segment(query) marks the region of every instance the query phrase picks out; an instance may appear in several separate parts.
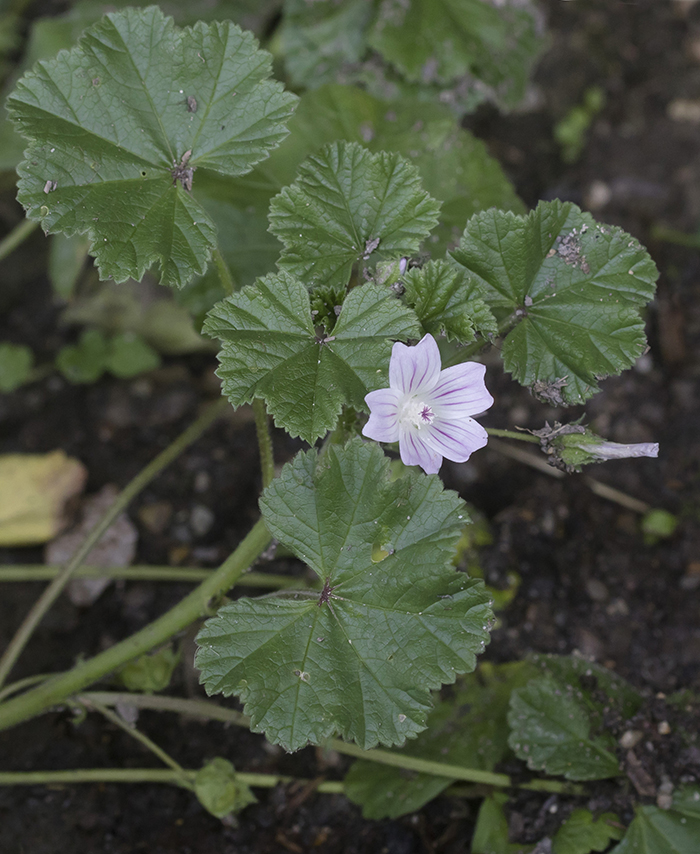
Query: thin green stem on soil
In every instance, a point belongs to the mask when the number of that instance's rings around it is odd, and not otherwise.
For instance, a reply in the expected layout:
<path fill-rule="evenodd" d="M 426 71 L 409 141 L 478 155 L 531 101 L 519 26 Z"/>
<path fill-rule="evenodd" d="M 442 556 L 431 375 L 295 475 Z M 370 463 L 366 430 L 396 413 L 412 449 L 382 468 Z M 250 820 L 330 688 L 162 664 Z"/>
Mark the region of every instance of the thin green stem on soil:
<path fill-rule="evenodd" d="M 0 731 L 15 725 L 60 703 L 129 661 L 163 643 L 197 619 L 211 613 L 211 604 L 234 585 L 245 571 L 269 545 L 271 538 L 262 520 L 259 520 L 223 565 L 173 608 L 135 634 L 65 672 L 57 675 L 27 692 L 0 705 Z"/>
<path fill-rule="evenodd" d="M 185 785 L 192 786 L 187 778 L 185 770 L 165 751 L 154 742 L 144 733 L 122 719 L 120 715 L 93 699 L 89 700 L 83 700 L 86 708 L 90 708 L 102 714 L 105 718 L 142 744 L 166 765 L 181 775 Z"/>
<path fill-rule="evenodd" d="M 534 780 L 527 782 L 515 782 L 508 775 L 412 757 L 382 749 L 364 750 L 356 745 L 334 739 L 329 742 L 331 748 L 346 755 L 412 771 L 464 781 L 483 784 L 500 788 L 508 788 L 512 787 L 536 791 L 545 791 L 566 794 L 584 794 L 585 790 L 579 785 L 552 780 Z"/>
<path fill-rule="evenodd" d="M 494 428 L 486 428 L 487 433 L 491 436 L 505 438 L 513 439 L 526 442 L 538 444 L 540 443 L 540 438 L 529 433 L 498 429 Z"/>
<path fill-rule="evenodd" d="M 0 659 L 0 688 L 4 683 L 9 673 L 38 625 L 64 588 L 77 568 L 85 559 L 95 545 L 129 503 L 152 480 L 207 429 L 220 415 L 228 405 L 225 400 L 221 399 L 207 408 L 205 412 L 135 477 L 122 491 L 108 510 L 86 538 L 74 556 L 45 590 L 29 611 Z"/>
<path fill-rule="evenodd" d="M 274 461 L 273 448 L 269 424 L 269 420 L 264 402 L 262 399 L 255 398 L 252 403 L 254 413 L 257 437 L 259 449 L 262 475 L 262 482 L 263 488 L 266 488 L 274 478 Z"/>
<path fill-rule="evenodd" d="M 38 223 L 27 219 L 24 219 L 8 234 L 0 241 L 0 260 L 2 260 L 7 256 L 28 237 L 38 227 Z"/>
<path fill-rule="evenodd" d="M 183 776 L 177 771 L 165 769 L 135 768 L 131 769 L 111 768 L 99 769 L 79 769 L 60 771 L 0 772 L 0 786 L 33 785 L 53 785 L 102 782 L 107 783 L 159 783 L 183 785 Z M 325 781 L 316 782 L 311 780 L 281 775 L 255 773 L 237 772 L 236 777 L 242 783 L 251 787 L 272 788 L 282 783 L 313 784 L 316 791 L 327 794 L 344 794 L 344 786 L 343 782 Z M 191 788 L 198 773 L 198 769 L 183 769 L 184 778 L 188 783 L 186 788 Z"/>
<path fill-rule="evenodd" d="M 235 283 L 229 268 L 218 246 L 213 251 L 212 256 L 220 281 L 225 292 L 228 296 L 235 291 Z"/>
<path fill-rule="evenodd" d="M 135 565 L 128 567 L 104 567 L 84 565 L 75 570 L 73 577 L 88 578 L 101 578 L 106 577 L 114 579 L 181 583 L 186 582 L 199 582 L 211 577 L 215 569 L 161 566 L 155 565 Z M 55 565 L 33 564 L 0 565 L 0 583 L 15 582 L 47 581 L 53 579 L 60 573 L 62 568 Z M 244 586 L 268 589 L 307 588 L 315 586 L 315 582 L 308 582 L 303 578 L 260 572 L 248 572 L 241 576 L 237 584 Z"/>
<path fill-rule="evenodd" d="M 442 777 L 501 788 L 517 788 L 566 794 L 581 794 L 585 791 L 581 786 L 554 780 L 534 780 L 527 782 L 515 782 L 507 775 L 411 757 L 401 753 L 378 749 L 364 750 L 357 746 L 338 739 L 332 739 L 325 743 L 327 747 L 340 753 L 360 759 Z M 77 699 L 89 703 L 93 697 L 105 706 L 119 703 L 147 709 L 176 712 L 244 727 L 249 727 L 249 719 L 244 715 L 205 700 L 189 700 L 163 696 L 134 694 L 123 692 L 87 692 Z"/>

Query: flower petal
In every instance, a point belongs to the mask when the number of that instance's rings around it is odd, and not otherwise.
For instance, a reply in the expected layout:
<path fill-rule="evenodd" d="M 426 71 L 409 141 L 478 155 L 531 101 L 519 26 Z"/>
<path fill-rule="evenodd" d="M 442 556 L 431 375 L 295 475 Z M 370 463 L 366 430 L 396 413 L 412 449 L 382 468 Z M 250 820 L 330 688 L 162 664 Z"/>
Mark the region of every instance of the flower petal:
<path fill-rule="evenodd" d="M 446 419 L 437 420 L 425 430 L 425 442 L 433 451 L 454 462 L 465 462 L 473 452 L 485 446 L 488 440 L 488 435 L 485 429 L 471 418 L 465 418 L 458 421 L 453 421 Z"/>
<path fill-rule="evenodd" d="M 409 430 L 401 430 L 399 438 L 399 449 L 402 462 L 406 465 L 420 465 L 427 474 L 437 474 L 442 463 L 442 455 L 429 447 L 423 440 L 423 436 Z"/>
<path fill-rule="evenodd" d="M 430 396 L 430 402 L 437 416 L 442 419 L 455 420 L 481 413 L 493 405 L 494 399 L 486 388 L 484 381 L 486 366 L 475 362 L 467 362 L 443 370 Z"/>
<path fill-rule="evenodd" d="M 391 388 L 386 388 L 371 392 L 365 396 L 365 401 L 370 409 L 370 418 L 363 428 L 362 433 L 369 438 L 381 442 L 396 442 L 399 438 L 398 413 L 399 391 Z"/>
<path fill-rule="evenodd" d="M 440 376 L 441 362 L 440 353 L 436 342 L 432 335 L 426 334 L 416 346 L 409 347 L 397 341 L 393 346 L 389 371 L 390 387 L 406 394 L 432 390 Z"/>

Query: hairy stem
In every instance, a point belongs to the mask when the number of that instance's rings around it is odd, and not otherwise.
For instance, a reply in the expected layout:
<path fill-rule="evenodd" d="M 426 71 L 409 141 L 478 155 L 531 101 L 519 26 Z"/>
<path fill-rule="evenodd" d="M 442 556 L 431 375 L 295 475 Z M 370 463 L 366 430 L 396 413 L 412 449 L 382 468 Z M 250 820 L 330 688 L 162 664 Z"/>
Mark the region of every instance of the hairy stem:
<path fill-rule="evenodd" d="M 185 582 L 199 582 L 211 577 L 215 569 L 147 565 L 135 565 L 127 567 L 104 567 L 84 565 L 75 570 L 73 577 L 90 578 L 102 578 L 107 577 L 115 579 L 180 583 Z M 51 580 L 60 573 L 62 567 L 40 564 L 23 564 L 19 565 L 0 565 L 0 582 L 26 582 Z M 314 586 L 303 578 L 260 572 L 247 572 L 237 581 L 237 585 L 269 589 L 304 588 Z"/>
<path fill-rule="evenodd" d="M 495 428 L 485 428 L 487 432 L 490 436 L 506 438 L 538 444 L 540 443 L 540 439 L 536 436 L 525 432 L 521 432 L 497 429 Z"/>
<path fill-rule="evenodd" d="M 73 784 L 102 782 L 107 783 L 160 783 L 183 785 L 183 776 L 175 770 L 142 768 L 126 769 L 117 768 L 109 769 L 80 769 L 61 771 L 0 772 L 0 786 Z M 314 781 L 287 776 L 256 773 L 237 772 L 236 777 L 242 783 L 252 787 L 271 788 L 282 783 L 310 784 Z M 317 792 L 331 794 L 342 794 L 344 790 L 343 782 L 322 781 L 314 785 Z M 186 788 L 191 788 L 198 771 L 197 769 L 183 769 Z"/>
<path fill-rule="evenodd" d="M 185 770 L 165 751 L 154 742 L 144 733 L 122 719 L 120 715 L 93 699 L 85 702 L 86 707 L 91 708 L 103 715 L 104 717 L 143 745 L 166 765 L 176 772 L 181 776 L 184 785 L 191 786 L 191 783 L 187 780 Z"/>
<path fill-rule="evenodd" d="M 536 791 L 546 791 L 565 794 L 582 794 L 585 790 L 579 785 L 553 780 L 535 780 L 518 784 L 507 775 L 411 757 L 402 753 L 379 749 L 364 750 L 356 745 L 332 738 L 326 743 L 329 748 L 346 755 L 365 760 L 446 778 L 502 788 L 514 787 Z M 105 705 L 113 705 L 117 703 L 130 704 L 140 708 L 145 708 L 191 715 L 244 727 L 249 727 L 249 718 L 239 713 L 205 700 L 187 700 L 178 698 L 120 692 L 90 692 L 83 695 L 85 701 L 90 702 L 92 698 Z"/>
<path fill-rule="evenodd" d="M 21 222 L 8 234 L 0 241 L 0 260 L 2 260 L 7 256 L 28 237 L 37 228 L 38 223 L 26 219 Z"/>
<path fill-rule="evenodd" d="M 269 544 L 271 537 L 260 519 L 222 566 L 172 609 L 130 637 L 90 659 L 80 663 L 70 670 L 56 676 L 23 694 L 0 705 L 0 731 L 15 725 L 52 707 L 138 656 L 163 643 L 197 619 L 210 613 L 211 603 L 234 585 L 249 566 L 256 560 Z"/>
<path fill-rule="evenodd" d="M 209 407 L 200 417 L 135 477 L 122 491 L 108 510 L 86 538 L 73 557 L 44 591 L 26 616 L 0 659 L 0 688 L 4 683 L 7 677 L 40 622 L 65 587 L 73 574 L 103 535 L 135 496 L 168 465 L 206 430 L 228 405 L 223 399 Z"/>
<path fill-rule="evenodd" d="M 269 426 L 269 420 L 263 399 L 254 398 L 252 405 L 255 419 L 256 431 L 259 449 L 262 474 L 262 482 L 263 488 L 266 488 L 274 478 L 274 461 L 272 441 Z"/>

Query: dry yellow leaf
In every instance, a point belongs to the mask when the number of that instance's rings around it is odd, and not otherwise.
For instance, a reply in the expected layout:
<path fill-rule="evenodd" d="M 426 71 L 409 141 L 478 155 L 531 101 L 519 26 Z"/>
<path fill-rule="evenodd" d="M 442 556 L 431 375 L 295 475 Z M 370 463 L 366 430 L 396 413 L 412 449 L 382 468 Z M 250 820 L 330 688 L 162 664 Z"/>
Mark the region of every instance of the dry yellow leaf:
<path fill-rule="evenodd" d="M 65 508 L 68 500 L 82 491 L 87 477 L 87 470 L 81 462 L 59 450 L 46 454 L 20 454 L 0 455 L 0 546 L 31 545 L 48 541 L 61 531 L 65 524 Z"/>

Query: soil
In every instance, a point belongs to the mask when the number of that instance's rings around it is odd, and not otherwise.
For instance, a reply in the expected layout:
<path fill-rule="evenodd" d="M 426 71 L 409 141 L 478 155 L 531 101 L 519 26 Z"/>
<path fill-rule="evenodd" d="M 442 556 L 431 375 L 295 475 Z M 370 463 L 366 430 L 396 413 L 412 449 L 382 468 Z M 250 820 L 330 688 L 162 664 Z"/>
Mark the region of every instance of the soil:
<path fill-rule="evenodd" d="M 505 167 L 527 205 L 553 198 L 575 201 L 603 221 L 624 227 L 648 247 L 660 270 L 658 297 L 647 312 L 651 352 L 622 377 L 609 379 L 585 410 L 596 432 L 618 442 L 660 442 L 660 458 L 614 462 L 559 480 L 505 456 L 494 442 L 466 465 L 443 468 L 444 480 L 489 517 L 495 542 L 481 554 L 488 582 L 499 587 L 513 570 L 523 579 L 515 601 L 502 613 L 484 657 L 495 662 L 519 659 L 532 652 L 581 653 L 616 671 L 649 698 L 633 728 L 644 731 L 646 748 L 627 775 L 637 792 L 651 778 L 653 795 L 662 779 L 700 779 L 700 750 L 682 746 L 672 733 L 687 713 L 664 702 L 671 692 L 700 689 L 700 393 L 700 253 L 659 239 L 660 227 L 695 232 L 700 216 L 700 4 L 677 1 L 546 0 L 552 43 L 536 74 L 537 101 L 529 111 L 505 116 L 485 106 L 467 121 Z M 418 813 L 396 821 L 366 821 L 347 799 L 288 787 L 256 792 L 260 801 L 243 812 L 236 828 L 210 817 L 188 792 L 165 786 L 89 785 L 0 789 L 0 851 L 10 854 L 124 854 L 141 851 L 159 854 L 310 852 L 467 853 L 478 802 L 439 797 Z M 87 465 L 89 494 L 108 484 L 124 485 L 218 393 L 210 357 L 172 359 L 160 370 L 132 382 L 105 379 L 92 386 L 71 386 L 54 376 L 0 399 L 0 438 L 3 452 L 42 452 L 61 448 Z M 255 518 L 259 479 L 252 416 L 244 410 L 219 422 L 143 492 L 128 512 L 139 529 L 138 563 L 215 566 L 232 550 Z M 64 596 L 45 619 L 12 675 L 60 670 L 126 636 L 176 603 L 191 586 L 140 582 L 112 586 L 88 609 L 78 609 Z M 54 713 L 0 735 L 1 766 L 9 770 L 151 766 L 153 758 L 122 732 L 94 716 L 74 723 L 67 713 Z M 291 758 L 248 732 L 143 711 L 138 724 L 186 767 L 199 767 L 204 759 L 223 754 L 241 770 L 341 779 L 346 760 L 308 748 Z M 42 271 L 44 239 L 36 235 L 3 266 L 2 339 L 27 344 L 48 359 L 66 339 Z M 498 358 L 487 357 L 496 404 L 483 421 L 487 426 L 540 428 L 544 420 L 577 418 L 584 411 L 548 409 L 498 371 Z M 605 106 L 593 121 L 582 156 L 573 164 L 563 163 L 552 128 L 593 84 L 605 91 Z M 673 538 L 645 543 L 635 512 L 594 494 L 587 475 L 680 518 Z M 546 795 L 520 794 L 510 804 L 511 829 L 520 841 L 535 841 L 552 830 L 552 803 Z M 38 584 L 6 584 L 0 597 L 0 647 L 5 645 L 39 592 Z M 629 820 L 629 800 L 619 799 L 619 787 L 601 783 L 595 806 L 614 807 Z M 196 697 L 200 691 L 186 655 L 173 683 L 173 692 Z M 0 563 L 43 561 L 40 549 L 0 550 Z M 0 198 L 0 217 L 8 230 L 22 215 L 8 194 Z M 165 524 L 145 526 L 143 508 L 159 503 L 167 507 Z M 287 460 L 299 446 L 275 433 L 276 460 Z M 193 522 L 214 517 L 210 528 Z"/>

